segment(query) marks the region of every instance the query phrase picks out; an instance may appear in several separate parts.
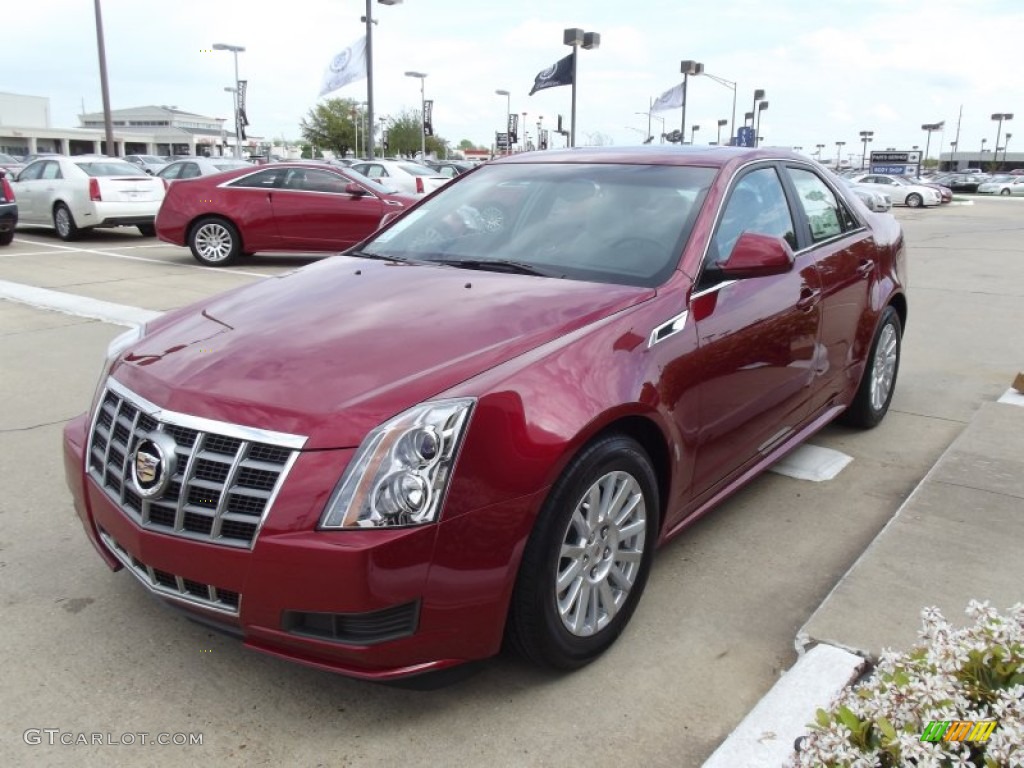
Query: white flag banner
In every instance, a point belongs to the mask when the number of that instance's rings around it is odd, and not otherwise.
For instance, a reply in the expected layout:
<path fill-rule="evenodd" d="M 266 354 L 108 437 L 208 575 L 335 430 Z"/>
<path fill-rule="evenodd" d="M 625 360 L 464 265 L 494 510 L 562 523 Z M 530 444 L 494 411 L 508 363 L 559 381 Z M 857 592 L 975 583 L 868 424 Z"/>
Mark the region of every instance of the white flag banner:
<path fill-rule="evenodd" d="M 366 47 L 366 37 L 362 36 L 332 59 L 325 71 L 319 96 L 323 96 L 352 82 L 366 78 L 367 74 Z"/>
<path fill-rule="evenodd" d="M 665 111 L 682 107 L 683 103 L 683 88 L 681 83 L 666 91 L 655 100 L 652 105 L 650 111 L 655 112 Z"/>

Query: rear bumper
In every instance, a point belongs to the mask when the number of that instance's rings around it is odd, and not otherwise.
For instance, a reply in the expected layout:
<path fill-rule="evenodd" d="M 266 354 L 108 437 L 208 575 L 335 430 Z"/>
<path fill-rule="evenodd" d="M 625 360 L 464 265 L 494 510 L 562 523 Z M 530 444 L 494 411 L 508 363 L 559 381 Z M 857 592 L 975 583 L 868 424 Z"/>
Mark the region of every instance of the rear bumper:
<path fill-rule="evenodd" d="M 16 203 L 0 204 L 0 232 L 8 232 L 14 229 L 17 224 L 18 218 L 18 211 Z"/>
<path fill-rule="evenodd" d="M 133 226 L 153 224 L 161 202 L 160 200 L 139 202 L 95 202 L 81 212 L 76 212 L 76 224 L 80 227 L 102 227 Z"/>

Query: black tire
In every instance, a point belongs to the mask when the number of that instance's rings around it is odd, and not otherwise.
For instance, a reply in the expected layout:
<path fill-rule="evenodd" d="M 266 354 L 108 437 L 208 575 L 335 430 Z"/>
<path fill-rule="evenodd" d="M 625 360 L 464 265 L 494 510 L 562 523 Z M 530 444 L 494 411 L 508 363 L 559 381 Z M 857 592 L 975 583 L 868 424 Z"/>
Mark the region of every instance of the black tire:
<path fill-rule="evenodd" d="M 14 236 L 14 230 L 10 230 L 5 232 L 0 232 L 0 246 L 4 246 L 9 245 L 13 242 Z"/>
<path fill-rule="evenodd" d="M 1005 188 L 1000 191 L 1000 195 L 1003 196 L 1009 196 L 1011 193 L 1009 189 L 1005 189 Z"/>
<path fill-rule="evenodd" d="M 217 267 L 226 266 L 236 261 L 240 256 L 242 249 L 241 239 L 237 230 L 232 223 L 223 218 L 211 216 L 199 220 L 191 227 L 188 237 L 189 247 L 195 259 L 204 265 Z"/>
<path fill-rule="evenodd" d="M 851 404 L 843 414 L 840 421 L 848 425 L 864 429 L 873 428 L 881 422 L 888 410 L 895 388 L 901 354 L 902 326 L 898 313 L 891 305 L 883 311 L 881 320 L 876 330 L 858 389 Z M 883 386 L 884 390 L 880 392 L 878 388 Z"/>
<path fill-rule="evenodd" d="M 584 666 L 609 648 L 626 626 L 644 590 L 652 562 L 659 524 L 658 486 L 648 455 L 635 440 L 615 434 L 596 439 L 576 456 L 553 487 L 540 512 L 525 549 L 512 598 L 507 627 L 509 644 L 533 663 L 568 671 Z M 597 509 L 594 515 L 575 514 L 593 508 L 587 497 L 596 492 L 599 500 L 622 492 L 635 501 L 627 518 L 602 520 Z M 560 610 L 558 575 L 568 579 L 564 594 L 587 595 L 587 600 L 568 599 Z M 612 597 L 614 611 L 601 613 L 604 603 L 598 594 Z M 576 627 L 569 627 L 573 605 L 576 609 Z M 565 547 L 576 549 L 574 557 Z"/>
<path fill-rule="evenodd" d="M 908 207 L 914 208 L 918 208 L 923 206 L 923 199 L 921 195 L 917 193 L 910 193 L 906 198 L 905 202 Z"/>
<path fill-rule="evenodd" d="M 65 241 L 73 241 L 79 239 L 81 232 L 75 221 L 70 209 L 63 203 L 59 202 L 53 207 L 53 216 L 54 228 L 61 239 Z"/>
<path fill-rule="evenodd" d="M 141 235 L 142 236 L 147 238 L 156 236 L 155 224 L 144 224 L 142 225 L 137 225 L 137 228 Z"/>

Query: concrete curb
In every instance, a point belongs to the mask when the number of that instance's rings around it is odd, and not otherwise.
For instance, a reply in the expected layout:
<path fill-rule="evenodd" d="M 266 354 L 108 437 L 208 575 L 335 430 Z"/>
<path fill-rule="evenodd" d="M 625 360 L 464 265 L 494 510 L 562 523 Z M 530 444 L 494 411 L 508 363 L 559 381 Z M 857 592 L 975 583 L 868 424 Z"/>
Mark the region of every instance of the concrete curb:
<path fill-rule="evenodd" d="M 821 643 L 802 655 L 748 714 L 704 764 L 702 768 L 782 768 L 794 754 L 794 741 L 807 733 L 819 707 L 827 707 L 866 667 L 867 661 L 858 655 Z"/>
<path fill-rule="evenodd" d="M 42 288 L 5 281 L 0 281 L 0 299 L 6 299 L 38 308 L 56 311 L 81 317 L 88 317 L 112 324 L 126 326 L 137 326 L 156 318 L 162 313 Z"/>

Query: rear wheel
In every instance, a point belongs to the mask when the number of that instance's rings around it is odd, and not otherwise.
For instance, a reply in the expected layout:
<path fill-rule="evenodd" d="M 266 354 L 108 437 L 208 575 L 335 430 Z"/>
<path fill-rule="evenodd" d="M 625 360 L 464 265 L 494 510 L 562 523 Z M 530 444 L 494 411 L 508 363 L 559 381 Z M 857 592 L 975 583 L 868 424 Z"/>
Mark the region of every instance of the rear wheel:
<path fill-rule="evenodd" d="M 65 241 L 72 241 L 78 239 L 80 235 L 80 230 L 76 224 L 69 208 L 63 203 L 57 203 L 53 210 L 53 215 L 54 227 L 59 237 Z"/>
<path fill-rule="evenodd" d="M 143 237 L 155 237 L 156 233 L 155 226 L 154 224 L 144 224 L 140 225 L 137 225 L 137 228 Z"/>
<path fill-rule="evenodd" d="M 921 195 L 917 193 L 912 193 L 906 197 L 906 204 L 908 207 L 917 208 L 923 206 L 923 199 Z"/>
<path fill-rule="evenodd" d="M 14 237 L 14 230 L 4 232 L 0 232 L 0 246 L 9 245 L 13 241 Z"/>
<path fill-rule="evenodd" d="M 209 217 L 197 221 L 190 230 L 188 242 L 193 255 L 200 263 L 209 266 L 226 266 L 237 260 L 241 253 L 241 240 L 236 228 L 228 220 L 217 217 Z"/>
<path fill-rule="evenodd" d="M 841 418 L 844 423 L 861 428 L 872 428 L 881 422 L 888 410 L 894 390 L 900 360 L 902 328 L 898 313 L 892 306 L 888 306 L 883 313 L 882 319 L 876 332 L 860 384 L 852 402 Z"/>
<path fill-rule="evenodd" d="M 1003 196 L 1009 196 L 1011 193 L 1009 189 L 1004 188 L 1000 191 L 1000 195 Z"/>
<path fill-rule="evenodd" d="M 521 562 L 510 610 L 508 633 L 512 645 L 533 662 L 561 669 L 575 669 L 592 661 L 611 645 L 626 626 L 642 594 L 650 569 L 658 528 L 659 509 L 657 484 L 650 460 L 640 444 L 622 435 L 609 435 L 589 445 L 570 464 L 552 490 L 536 521 Z"/>

